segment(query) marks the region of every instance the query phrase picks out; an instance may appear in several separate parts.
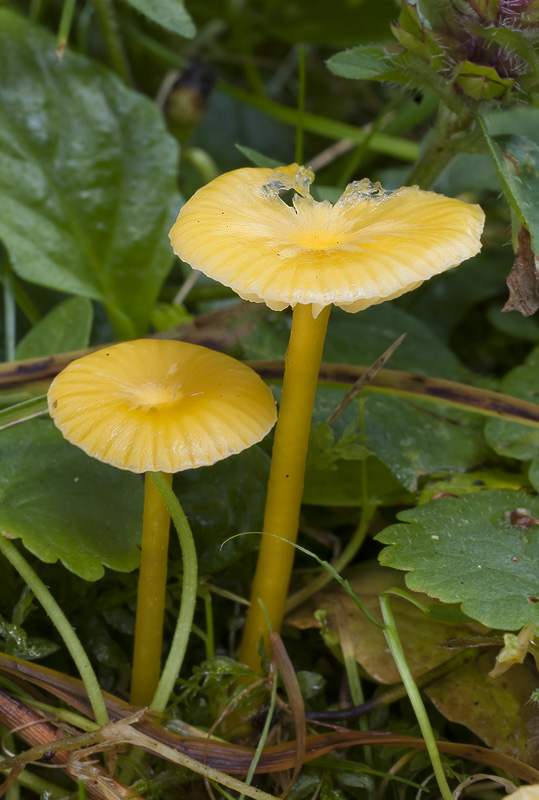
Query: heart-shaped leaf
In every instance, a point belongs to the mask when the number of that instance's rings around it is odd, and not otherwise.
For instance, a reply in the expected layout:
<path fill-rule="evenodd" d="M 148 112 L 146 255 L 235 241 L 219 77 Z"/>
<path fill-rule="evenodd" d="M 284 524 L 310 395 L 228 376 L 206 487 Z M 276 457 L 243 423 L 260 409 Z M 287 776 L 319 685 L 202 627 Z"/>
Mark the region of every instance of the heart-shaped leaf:
<path fill-rule="evenodd" d="M 2 205 L 0 236 L 8 251 L 15 271 L 21 278 L 67 293 L 90 297 L 104 302 L 118 335 L 125 338 L 144 333 L 160 287 L 172 262 L 167 232 L 179 204 L 175 187 L 179 146 L 167 132 L 156 105 L 123 85 L 118 78 L 92 61 L 67 51 L 59 63 L 53 37 L 6 10 L 0 11 L 0 201 Z"/>

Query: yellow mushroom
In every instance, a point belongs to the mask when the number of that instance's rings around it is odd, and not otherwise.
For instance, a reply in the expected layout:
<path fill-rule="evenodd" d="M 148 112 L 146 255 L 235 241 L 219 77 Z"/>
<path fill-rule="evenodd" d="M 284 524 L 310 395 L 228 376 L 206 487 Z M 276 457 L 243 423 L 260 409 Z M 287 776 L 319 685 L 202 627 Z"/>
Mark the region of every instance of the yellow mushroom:
<path fill-rule="evenodd" d="M 419 286 L 424 281 L 478 253 L 485 216 L 479 206 L 408 186 L 391 192 L 367 180 L 351 183 L 335 204 L 315 201 L 310 193 L 313 171 L 295 164 L 275 169 L 243 169 L 224 174 L 201 189 L 184 205 L 170 233 L 174 252 L 190 265 L 235 290 L 244 299 L 265 303 L 276 311 L 291 305 L 294 311 L 268 490 L 264 529 L 286 541 L 264 536 L 262 541 L 239 658 L 254 669 L 261 667 L 257 647 L 261 635 L 268 645 L 268 631 L 261 600 L 272 628 L 280 629 L 293 559 L 293 548 L 286 543 L 296 541 L 310 423 L 323 344 L 332 303 L 351 313 L 397 297 Z M 292 195 L 291 204 L 286 203 L 286 194 Z"/>
<path fill-rule="evenodd" d="M 253 370 L 227 356 L 196 345 L 166 340 L 140 340 L 113 345 L 72 362 L 52 382 L 48 395 L 49 412 L 66 439 L 94 458 L 121 469 L 139 473 L 166 473 L 170 484 L 172 473 L 212 464 L 249 447 L 263 438 L 274 425 L 276 417 L 275 403 L 271 391 Z M 132 702 L 138 705 L 149 705 L 159 680 L 165 593 L 168 543 L 169 515 L 153 483 L 146 475 L 142 547 L 138 594 L 132 688 Z M 196 561 L 194 584 L 196 592 Z"/>

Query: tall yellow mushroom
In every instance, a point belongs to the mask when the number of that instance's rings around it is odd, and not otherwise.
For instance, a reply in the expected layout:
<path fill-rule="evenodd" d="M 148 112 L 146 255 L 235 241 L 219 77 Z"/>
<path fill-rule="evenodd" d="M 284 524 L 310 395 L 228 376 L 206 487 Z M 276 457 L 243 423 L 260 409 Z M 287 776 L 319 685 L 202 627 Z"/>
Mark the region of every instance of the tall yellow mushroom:
<path fill-rule="evenodd" d="M 170 486 L 173 473 L 212 464 L 249 447 L 263 438 L 274 425 L 276 417 L 275 403 L 270 390 L 254 371 L 234 359 L 200 346 L 175 341 L 141 340 L 114 345 L 74 361 L 55 378 L 48 393 L 49 412 L 66 439 L 94 458 L 121 469 L 146 474 L 141 561 L 138 590 L 131 698 L 134 704 L 144 706 L 151 703 L 159 681 L 167 567 L 169 514 L 154 484 L 155 473 L 164 473 Z M 162 711 L 187 643 L 196 595 L 196 554 L 185 522 L 189 563 L 184 559 L 184 591 L 182 595 L 183 631 L 172 643 L 176 653 L 175 668 L 170 664 L 163 690 L 153 708 Z"/>
<path fill-rule="evenodd" d="M 478 253 L 485 216 L 479 206 L 407 186 L 391 192 L 367 180 L 351 183 L 336 203 L 314 201 L 309 189 L 314 176 L 311 170 L 294 164 L 275 169 L 257 168 L 236 170 L 218 177 L 193 195 L 182 208 L 170 234 L 174 252 L 191 266 L 235 290 L 244 299 L 265 303 L 272 309 L 294 308 L 276 433 L 263 530 L 281 538 L 263 536 L 239 658 L 253 669 L 261 668 L 257 647 L 261 635 L 268 646 L 268 628 L 262 604 L 272 629 L 280 630 L 295 550 L 288 543 L 296 540 L 312 411 L 327 324 L 332 303 L 351 313 L 396 297 L 419 286 L 425 280 Z M 291 205 L 285 198 L 291 194 Z"/>

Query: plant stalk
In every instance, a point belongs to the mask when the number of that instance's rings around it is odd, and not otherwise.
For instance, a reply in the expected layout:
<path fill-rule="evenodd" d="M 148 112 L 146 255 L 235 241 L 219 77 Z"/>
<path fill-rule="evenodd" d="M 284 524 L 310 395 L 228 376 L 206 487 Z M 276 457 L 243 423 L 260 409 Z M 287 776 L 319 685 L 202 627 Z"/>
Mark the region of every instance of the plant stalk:
<path fill-rule="evenodd" d="M 101 726 L 108 724 L 109 718 L 100 688 L 96 676 L 85 651 L 73 628 L 64 613 L 43 582 L 10 540 L 3 535 L 0 535 L 0 550 L 27 584 L 43 607 L 58 631 L 74 661 L 82 679 L 97 723 Z"/>
<path fill-rule="evenodd" d="M 132 85 L 131 72 L 120 33 L 116 15 L 112 0 L 93 0 L 93 5 L 100 23 L 108 52 L 111 66 L 125 84 Z"/>
<path fill-rule="evenodd" d="M 389 595 L 385 593 L 380 596 L 380 603 L 385 625 L 383 632 L 392 655 L 417 718 L 426 747 L 443 800 L 454 800 L 453 795 L 448 785 L 432 728 L 418 688 L 407 663 L 397 629 L 392 609 Z"/>
<path fill-rule="evenodd" d="M 138 585 L 132 679 L 131 686 L 131 701 L 134 705 L 147 706 L 151 702 L 157 687 L 160 675 L 167 571 L 170 516 L 159 492 L 148 474 L 145 477 L 145 491 L 141 556 L 141 561 Z M 164 478 L 170 487 L 172 475 L 168 475 Z"/>
<path fill-rule="evenodd" d="M 436 127 L 431 131 L 426 141 L 425 147 L 418 159 L 411 174 L 406 181 L 407 185 L 417 185 L 426 191 L 430 188 L 445 168 L 457 154 L 463 150 L 463 139 L 472 127 L 474 118 L 472 114 L 458 116 L 441 104 L 439 111 Z"/>
<path fill-rule="evenodd" d="M 197 595 L 197 577 L 198 573 L 196 549 L 191 529 L 179 502 L 165 476 L 161 473 L 150 473 L 150 477 L 161 496 L 172 519 L 178 535 L 182 554 L 183 568 L 183 580 L 181 598 L 181 605 L 169 654 L 154 696 L 149 707 L 156 712 L 163 712 L 169 700 L 184 659 L 193 622 Z"/>
<path fill-rule="evenodd" d="M 278 421 L 276 427 L 265 513 L 263 531 L 275 535 L 262 537 L 251 594 L 251 603 L 247 616 L 238 659 L 255 671 L 261 671 L 261 660 L 257 650 L 261 636 L 269 653 L 269 632 L 264 613 L 265 609 L 271 629 L 278 632 L 281 627 L 294 556 L 294 548 L 287 543 L 296 543 L 304 480 L 305 466 L 317 382 L 330 309 L 329 305 L 314 319 L 311 305 L 297 304 L 293 312 L 292 329 L 285 359 L 286 363 Z"/>
<path fill-rule="evenodd" d="M 14 292 L 13 275 L 11 265 L 7 257 L 4 256 L 2 274 L 4 304 L 4 328 L 5 350 L 5 362 L 11 362 L 15 361 L 16 342 L 16 305 Z"/>

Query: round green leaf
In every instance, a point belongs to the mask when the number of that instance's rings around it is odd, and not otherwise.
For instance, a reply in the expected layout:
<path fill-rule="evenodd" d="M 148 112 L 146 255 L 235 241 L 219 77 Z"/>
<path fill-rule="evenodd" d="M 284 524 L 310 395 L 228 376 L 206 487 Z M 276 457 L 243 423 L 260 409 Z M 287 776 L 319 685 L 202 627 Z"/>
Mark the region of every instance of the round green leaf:
<path fill-rule="evenodd" d="M 11 538 L 20 538 L 27 549 L 44 562 L 53 563 L 59 560 L 70 570 L 85 580 L 98 580 L 104 573 L 104 567 L 126 572 L 138 567 L 140 555 L 139 547 L 142 522 L 143 485 L 139 477 L 116 469 L 92 459 L 63 439 L 50 420 L 34 420 L 3 430 L 0 435 L 0 532 Z"/>
<path fill-rule="evenodd" d="M 117 77 L 90 60 L 67 51 L 59 62 L 53 37 L 4 9 L 0 11 L 0 201 L 2 205 L 0 236 L 8 249 L 15 272 L 26 280 L 64 292 L 93 298 L 104 302 L 118 334 L 125 338 L 144 333 L 159 290 L 172 261 L 167 235 L 178 202 L 175 185 L 178 161 L 178 143 L 167 133 L 156 105 L 125 87 Z"/>
<path fill-rule="evenodd" d="M 531 622 L 539 625 L 539 500 L 537 496 L 510 490 L 492 490 L 454 498 L 442 498 L 401 513 L 398 518 L 406 524 L 389 525 L 376 539 L 390 546 L 380 553 L 381 564 L 409 571 L 405 581 L 410 589 L 424 592 L 446 603 L 462 603 L 462 612 L 489 627 L 514 631 Z"/>

